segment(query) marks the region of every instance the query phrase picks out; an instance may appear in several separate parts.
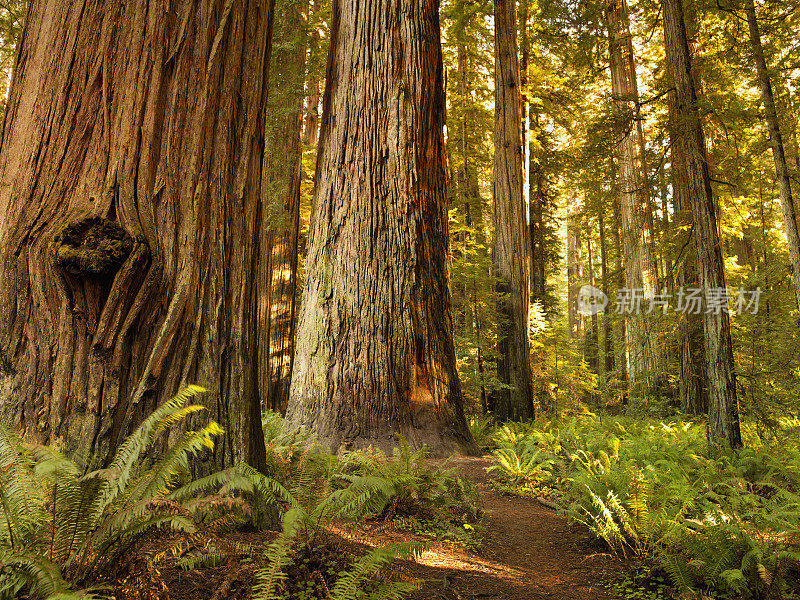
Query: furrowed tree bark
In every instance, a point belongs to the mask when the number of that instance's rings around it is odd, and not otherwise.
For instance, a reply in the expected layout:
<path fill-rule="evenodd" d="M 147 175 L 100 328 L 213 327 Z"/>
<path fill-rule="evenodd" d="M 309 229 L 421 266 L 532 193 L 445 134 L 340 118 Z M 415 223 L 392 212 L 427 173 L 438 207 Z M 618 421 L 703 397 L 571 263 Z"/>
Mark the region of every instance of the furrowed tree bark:
<path fill-rule="evenodd" d="M 502 420 L 522 420 L 532 418 L 534 414 L 529 338 L 529 271 L 530 239 L 524 195 L 523 165 L 524 161 L 521 131 L 521 117 L 520 72 L 518 59 L 516 5 L 515 0 L 494 0 L 495 31 L 495 130 L 494 176 L 495 232 L 493 257 L 496 274 L 500 281 L 498 288 L 501 296 L 499 308 L 500 320 L 498 335 L 498 379 L 509 387 L 499 390 L 496 408 L 498 418 Z"/>
<path fill-rule="evenodd" d="M 800 238 L 786 157 L 785 148 L 778 118 L 771 79 L 764 52 L 754 0 L 745 0 L 744 6 L 748 24 L 750 42 L 761 92 L 765 119 L 767 123 L 774 162 L 785 230 L 787 237 L 792 268 L 797 305 L 800 309 Z"/>
<path fill-rule="evenodd" d="M 396 445 L 396 434 L 403 434 L 415 448 L 427 444 L 435 454 L 476 450 L 465 420 L 455 358 L 448 261 L 448 223 L 444 145 L 444 91 L 437 1 L 407 0 L 334 0 L 331 24 L 331 40 L 316 177 L 314 209 L 310 230 L 307 278 L 299 315 L 295 360 L 287 418 L 289 426 L 304 426 L 330 448 L 375 446 L 387 450 Z"/>
<path fill-rule="evenodd" d="M 0 148 L 0 298 L 0 343 L 5 360 L 0 407 L 3 422 L 18 424 L 28 437 L 68 451 L 91 452 L 102 460 L 141 419 L 186 383 L 197 383 L 212 391 L 203 401 L 226 431 L 215 447 L 214 462 L 218 467 L 244 460 L 264 468 L 265 458 L 256 370 L 258 346 L 255 273 L 258 263 L 264 129 L 273 3 L 244 0 L 188 0 L 175 7 L 164 1 L 115 3 L 32 1 L 22 37 Z"/>
<path fill-rule="evenodd" d="M 306 48 L 305 14 L 308 2 L 304 0 L 276 0 L 275 11 L 282 17 L 275 25 L 271 86 L 267 108 L 265 167 L 263 182 L 265 201 L 261 243 L 263 263 L 258 269 L 259 293 L 259 336 L 263 343 L 259 344 L 259 387 L 263 394 L 262 405 L 274 411 L 285 412 L 288 400 L 294 352 L 294 335 L 296 320 L 296 299 L 302 160 L 302 141 Z"/>
<path fill-rule="evenodd" d="M 719 240 L 708 168 L 705 158 L 705 142 L 692 73 L 692 66 L 681 0 L 663 0 L 664 30 L 667 61 L 675 86 L 675 111 L 680 140 L 686 160 L 686 170 L 697 258 L 700 287 L 705 291 L 727 289 L 723 259 Z M 729 317 L 728 312 L 704 310 L 703 320 L 709 411 L 708 436 L 712 446 L 742 447 Z"/>
<path fill-rule="evenodd" d="M 681 137 L 674 90 L 670 94 L 669 118 L 670 132 L 672 196 L 675 214 L 673 230 L 676 234 L 675 245 L 681 255 L 675 257 L 679 261 L 676 266 L 675 288 L 685 290 L 698 287 L 698 277 L 696 253 L 688 236 L 693 236 L 692 223 L 692 211 L 687 173 L 687 164 Z M 698 314 L 684 312 L 680 317 L 678 330 L 679 404 L 681 411 L 687 414 L 699 415 L 708 413 L 708 392 L 706 387 L 705 354 L 702 317 Z"/>
<path fill-rule="evenodd" d="M 644 146 L 641 122 L 638 116 L 638 87 L 629 22 L 627 0 L 608 0 L 605 8 L 609 39 L 613 100 L 617 129 L 616 155 L 619 171 L 620 202 L 622 215 L 622 238 L 624 255 L 625 287 L 632 292 L 638 290 L 646 296 L 654 294 L 658 285 L 654 260 L 652 214 L 646 182 L 643 150 Z M 643 312 L 626 315 L 631 386 L 634 393 L 646 393 L 651 386 L 657 363 L 653 341 L 653 322 Z"/>

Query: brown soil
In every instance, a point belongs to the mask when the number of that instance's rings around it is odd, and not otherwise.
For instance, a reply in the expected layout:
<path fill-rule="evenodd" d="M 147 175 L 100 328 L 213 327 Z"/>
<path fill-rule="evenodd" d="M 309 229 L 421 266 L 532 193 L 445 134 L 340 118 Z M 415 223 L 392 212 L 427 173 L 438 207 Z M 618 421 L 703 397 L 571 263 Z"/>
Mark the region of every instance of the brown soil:
<path fill-rule="evenodd" d="M 388 575 L 393 579 L 413 580 L 420 585 L 420 590 L 410 597 L 415 600 L 614 600 L 618 597 L 606 590 L 606 583 L 622 574 L 626 566 L 591 541 L 586 529 L 570 523 L 560 512 L 547 508 L 534 499 L 513 498 L 499 494 L 490 487 L 485 469 L 492 463 L 490 457 L 454 459 L 449 463 L 478 485 L 486 518 L 486 532 L 479 550 L 472 552 L 452 543 L 434 542 L 418 559 L 397 561 Z M 117 598 L 121 600 L 246 600 L 250 598 L 256 564 L 236 565 L 234 572 L 227 566 L 184 572 L 174 567 L 162 566 L 153 585 L 130 581 L 127 587 L 134 593 L 124 594 L 117 588 Z M 380 523 L 357 532 L 330 531 L 323 543 L 327 552 L 343 556 L 362 555 L 371 547 L 396 542 L 421 541 L 410 533 L 399 531 L 389 523 Z M 267 547 L 275 533 L 239 533 L 229 537 L 255 547 Z M 143 588 L 152 588 L 152 593 L 145 593 Z"/>
<path fill-rule="evenodd" d="M 456 459 L 450 462 L 450 466 L 457 466 L 464 475 L 478 484 L 482 495 L 482 507 L 488 516 L 487 531 L 480 550 L 475 554 L 459 549 L 438 548 L 422 555 L 416 565 L 407 566 L 407 572 L 425 581 L 422 588 L 413 598 L 417 600 L 440 598 L 448 600 L 498 599 L 519 600 L 611 600 L 617 597 L 605 589 L 606 583 L 619 575 L 625 566 L 603 550 L 591 545 L 588 533 L 581 526 L 569 524 L 563 514 L 545 507 L 536 500 L 506 497 L 489 488 L 485 469 L 492 461 L 485 457 Z"/>

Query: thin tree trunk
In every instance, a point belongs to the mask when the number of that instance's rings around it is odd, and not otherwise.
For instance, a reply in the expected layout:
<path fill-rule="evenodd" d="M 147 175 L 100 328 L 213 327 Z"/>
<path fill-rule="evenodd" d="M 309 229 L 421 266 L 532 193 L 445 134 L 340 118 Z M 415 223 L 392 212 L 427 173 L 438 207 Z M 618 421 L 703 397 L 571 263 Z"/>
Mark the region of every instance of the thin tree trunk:
<path fill-rule="evenodd" d="M 628 320 L 621 316 L 618 320 L 619 325 L 618 344 L 620 355 L 619 365 L 620 373 L 620 380 L 626 383 L 629 379 L 628 328 Z M 617 289 L 622 290 L 626 284 L 626 278 L 625 271 L 623 267 L 623 254 L 620 227 L 614 227 L 615 265 L 617 273 Z M 614 216 L 614 223 L 621 223 L 620 206 L 619 196 L 612 199 Z"/>
<path fill-rule="evenodd" d="M 567 271 L 568 293 L 568 326 L 570 339 L 575 340 L 579 339 L 579 333 L 578 296 L 580 283 L 578 277 L 577 232 L 577 226 L 575 221 L 577 204 L 577 200 L 573 197 L 573 201 L 568 209 L 566 223 L 567 247 Z"/>
<path fill-rule="evenodd" d="M 530 241 L 523 192 L 523 160 L 520 106 L 520 75 L 517 44 L 516 0 L 495 0 L 495 123 L 494 186 L 495 218 L 494 265 L 499 281 L 500 302 L 499 311 L 501 320 L 498 337 L 498 379 L 509 387 L 499 390 L 496 409 L 498 418 L 516 420 L 534 417 L 528 329 L 529 319 L 529 267 Z"/>
<path fill-rule="evenodd" d="M 334 0 L 329 58 L 309 246 L 307 278 L 300 310 L 287 423 L 307 428 L 328 448 L 375 446 L 387 450 L 397 444 L 396 434 L 403 434 L 414 448 L 427 444 L 436 455 L 476 450 L 463 413 L 463 400 L 456 368 L 449 276 L 448 248 L 449 244 L 444 141 L 444 96 L 438 1 L 408 3 L 403 0 Z"/>
<path fill-rule="evenodd" d="M 756 66 L 771 144 L 783 216 L 785 230 L 787 237 L 791 262 L 793 269 L 795 294 L 797 306 L 800 307 L 800 239 L 785 152 L 783 139 L 779 124 L 771 80 L 764 53 L 754 0 L 745 0 L 745 11 L 747 18 L 751 48 Z"/>
<path fill-rule="evenodd" d="M 591 313 L 591 328 L 587 332 L 587 345 L 586 360 L 591 370 L 595 373 L 600 373 L 599 346 L 599 329 L 597 312 Z M 592 247 L 591 238 L 587 236 L 587 257 L 589 273 L 589 283 L 593 288 L 596 282 L 594 272 L 594 259 L 592 251 Z"/>
<path fill-rule="evenodd" d="M 604 339 L 604 349 L 605 371 L 609 375 L 614 371 L 615 365 L 615 361 L 613 335 L 613 321 L 610 315 L 610 311 L 607 309 L 603 316 Z M 601 261 L 601 271 L 602 291 L 608 298 L 609 292 L 609 278 L 606 239 L 604 216 L 604 207 L 601 207 L 598 217 L 598 221 Z"/>
<path fill-rule="evenodd" d="M 302 137 L 306 52 L 307 48 L 304 15 L 308 7 L 302 0 L 276 0 L 276 12 L 281 15 L 274 32 L 275 44 L 271 69 L 273 76 L 267 111 L 265 166 L 264 181 L 265 215 L 261 234 L 264 264 L 260 265 L 257 275 L 259 282 L 259 336 L 264 342 L 259 348 L 259 385 L 264 394 L 263 407 L 285 413 L 288 399 L 294 352 L 294 335 L 296 319 L 296 298 L 302 162 Z"/>
<path fill-rule="evenodd" d="M 641 123 L 638 117 L 638 88 L 626 0 L 609 0 L 606 9 L 609 37 L 614 111 L 618 122 L 618 136 L 616 151 L 619 170 L 620 201 L 622 213 L 622 232 L 626 280 L 624 285 L 632 294 L 636 290 L 645 295 L 654 294 L 658 284 L 656 275 L 653 248 L 652 210 L 645 179 L 643 150 L 644 144 Z M 642 312 L 627 315 L 630 380 L 635 391 L 644 392 L 650 387 L 652 377 L 657 365 L 652 339 L 652 322 Z"/>
<path fill-rule="evenodd" d="M 18 425 L 31 437 L 70 452 L 91 452 L 102 461 L 140 420 L 186 383 L 197 383 L 211 390 L 203 402 L 227 432 L 217 443 L 213 462 L 220 467 L 244 460 L 265 469 L 265 453 L 260 418 L 256 285 L 262 205 L 261 191 L 273 2 L 208 0 L 175 6 L 161 0 L 115 4 L 34 0 L 29 7 L 0 145 L 0 269 L 0 342 L 9 370 L 2 374 L 1 421 Z"/>
<path fill-rule="evenodd" d="M 705 143 L 692 74 L 692 69 L 681 0 L 663 0 L 666 56 L 675 86 L 676 123 L 686 162 L 687 178 L 697 256 L 700 287 L 707 293 L 727 289 L 723 259 L 719 240 L 707 163 L 705 157 Z M 726 311 L 704 310 L 703 320 L 709 409 L 708 433 L 711 445 L 738 448 L 742 446 L 729 316 Z"/>

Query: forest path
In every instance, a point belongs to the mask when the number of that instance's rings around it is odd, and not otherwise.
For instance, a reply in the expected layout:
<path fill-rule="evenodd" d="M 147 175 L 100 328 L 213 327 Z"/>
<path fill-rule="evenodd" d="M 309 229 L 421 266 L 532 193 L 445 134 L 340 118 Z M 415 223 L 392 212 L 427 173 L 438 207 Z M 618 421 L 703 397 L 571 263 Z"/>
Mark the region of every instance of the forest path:
<path fill-rule="evenodd" d="M 492 464 L 490 457 L 452 459 L 449 463 L 478 485 L 482 499 L 482 507 L 487 515 L 487 530 L 481 548 L 475 553 L 459 548 L 435 544 L 414 563 L 406 561 L 401 570 L 404 574 L 425 581 L 420 591 L 411 597 L 417 600 L 441 598 L 447 600 L 612 600 L 618 597 L 606 589 L 606 583 L 624 570 L 624 565 L 603 550 L 591 547 L 588 533 L 579 525 L 570 524 L 562 513 L 544 507 L 536 500 L 503 496 L 492 489 L 485 469 Z"/>

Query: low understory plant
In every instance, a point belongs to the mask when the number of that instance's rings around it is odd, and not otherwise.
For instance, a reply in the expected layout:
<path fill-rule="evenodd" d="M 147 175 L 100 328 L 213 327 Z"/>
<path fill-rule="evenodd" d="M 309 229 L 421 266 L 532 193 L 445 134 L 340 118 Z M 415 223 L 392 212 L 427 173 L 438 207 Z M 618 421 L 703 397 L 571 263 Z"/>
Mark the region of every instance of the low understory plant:
<path fill-rule="evenodd" d="M 429 456 L 427 449 L 413 451 L 406 438 L 399 436 L 399 447 L 395 448 L 391 458 L 387 458 L 383 453 L 372 450 L 347 453 L 342 457 L 337 477 L 345 481 L 352 481 L 354 477 L 370 476 L 383 479 L 392 491 L 383 510 L 378 516 L 383 519 L 405 522 L 416 532 L 438 538 L 451 540 L 470 546 L 478 545 L 482 514 L 479 505 L 477 488 L 468 480 L 459 476 L 454 468 L 449 468 L 446 461 L 442 464 L 435 464 L 428 460 Z"/>
<path fill-rule="evenodd" d="M 0 426 L 0 598 L 12 598 L 24 593 L 33 598 L 65 599 L 98 597 L 116 579 L 123 576 L 141 544 L 155 531 L 167 529 L 189 533 L 198 531 L 197 520 L 211 507 L 247 511 L 247 505 L 221 491 L 222 486 L 236 487 L 234 472 L 219 474 L 186 484 L 192 458 L 213 448 L 214 438 L 223 432 L 213 420 L 197 431 L 186 431 L 152 460 L 145 460 L 160 437 L 189 416 L 205 409 L 201 406 L 188 403 L 205 390 L 192 385 L 161 406 L 121 445 L 108 467 L 84 474 L 76 463 L 51 448 L 26 446 L 11 430 Z"/>
<path fill-rule="evenodd" d="M 765 442 L 753 438 L 747 450 L 710 457 L 703 426 L 685 422 L 665 423 L 640 419 L 587 416 L 562 422 L 511 424 L 495 431 L 498 447 L 492 469 L 505 487 L 524 495 L 548 485 L 558 489 L 562 506 L 571 518 L 583 523 L 617 555 L 643 563 L 654 578 L 670 582 L 675 595 L 698 594 L 711 597 L 767 599 L 796 597 L 800 590 L 800 473 L 800 453 L 793 437 Z"/>

